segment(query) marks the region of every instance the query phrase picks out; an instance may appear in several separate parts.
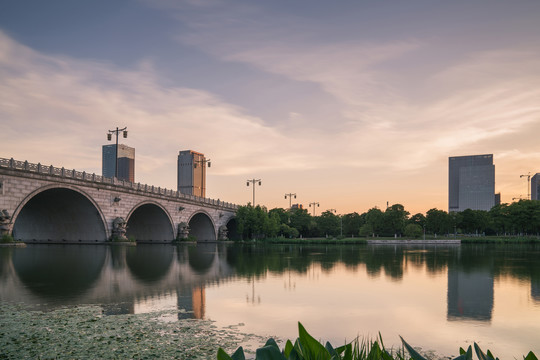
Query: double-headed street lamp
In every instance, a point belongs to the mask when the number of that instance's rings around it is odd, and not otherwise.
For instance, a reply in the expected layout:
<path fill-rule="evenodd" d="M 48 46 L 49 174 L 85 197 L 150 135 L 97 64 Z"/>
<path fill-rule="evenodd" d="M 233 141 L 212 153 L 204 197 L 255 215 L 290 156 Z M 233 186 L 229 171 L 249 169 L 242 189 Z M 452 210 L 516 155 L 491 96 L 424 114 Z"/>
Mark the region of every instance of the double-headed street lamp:
<path fill-rule="evenodd" d="M 289 194 L 285 194 L 285 198 L 286 200 L 288 196 L 289 198 L 289 204 L 290 202 L 289 208 L 293 207 L 292 206 L 292 199 L 293 195 L 296 200 L 296 193 L 287 193 Z"/>
<path fill-rule="evenodd" d="M 261 185 L 261 179 L 254 179 L 256 178 L 248 180 L 247 181 L 247 185 L 249 188 L 249 184 L 252 183 L 253 185 L 253 202 L 252 204 L 254 208 L 255 206 L 255 185 L 257 182 L 260 187 Z"/>
<path fill-rule="evenodd" d="M 193 160 L 193 165 L 194 169 L 196 169 L 198 164 L 202 165 L 201 166 L 201 197 L 205 197 L 205 186 L 204 188 L 205 182 L 205 170 L 206 164 L 210 169 L 211 165 L 211 160 L 209 159 L 204 159 L 200 160 Z"/>
<path fill-rule="evenodd" d="M 107 137 L 108 141 L 111 141 L 112 138 L 112 134 L 115 133 L 116 137 L 115 160 L 115 178 L 118 178 L 118 136 L 119 132 L 123 132 L 123 138 L 127 138 L 128 131 L 127 133 L 127 127 L 120 129 L 117 126 L 115 130 L 108 130 Z"/>
<path fill-rule="evenodd" d="M 317 202 L 311 202 L 313 203 L 309 203 L 309 207 L 311 207 L 313 204 L 313 216 L 315 216 L 316 211 L 315 207 L 317 206 L 318 207 L 321 205 Z"/>

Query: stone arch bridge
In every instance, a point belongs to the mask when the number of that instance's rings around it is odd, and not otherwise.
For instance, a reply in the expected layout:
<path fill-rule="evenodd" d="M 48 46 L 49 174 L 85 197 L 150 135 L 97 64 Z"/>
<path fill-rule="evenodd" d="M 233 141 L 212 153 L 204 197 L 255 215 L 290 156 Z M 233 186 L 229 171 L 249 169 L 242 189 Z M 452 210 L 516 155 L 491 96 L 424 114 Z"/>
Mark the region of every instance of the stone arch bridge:
<path fill-rule="evenodd" d="M 132 237 L 139 242 L 171 242 L 176 239 L 186 238 L 190 235 L 198 241 L 213 241 L 236 236 L 236 223 L 235 219 L 236 205 L 218 200 L 186 195 L 179 192 L 158 187 L 122 181 L 84 172 L 50 166 L 0 158 L 0 231 L 5 234 L 10 232 L 15 239 L 27 242 L 66 242 L 87 243 L 104 242 L 116 237 Z"/>

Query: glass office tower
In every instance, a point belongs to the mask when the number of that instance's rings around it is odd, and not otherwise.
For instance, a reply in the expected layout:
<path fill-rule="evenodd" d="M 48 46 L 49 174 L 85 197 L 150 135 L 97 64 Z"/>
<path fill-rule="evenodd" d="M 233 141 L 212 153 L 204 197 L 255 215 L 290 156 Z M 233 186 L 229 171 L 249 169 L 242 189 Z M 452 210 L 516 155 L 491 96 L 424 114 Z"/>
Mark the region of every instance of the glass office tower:
<path fill-rule="evenodd" d="M 134 173 L 135 175 L 135 149 L 131 147 L 122 144 L 118 144 L 118 179 L 126 181 L 135 182 Z M 110 145 L 103 145 L 102 150 L 102 175 L 105 177 L 111 178 L 115 177 L 116 161 L 116 144 L 112 144 Z"/>
<path fill-rule="evenodd" d="M 490 210 L 495 204 L 495 168 L 492 154 L 484 155 L 449 157 L 449 212 L 460 212 L 467 209 L 478 210 Z"/>
<path fill-rule="evenodd" d="M 204 154 L 199 153 L 191 150 L 187 150 L 183 151 L 180 151 L 178 157 L 178 175 L 177 177 L 178 191 L 184 194 L 205 197 L 206 193 L 206 171 L 207 163 Z"/>

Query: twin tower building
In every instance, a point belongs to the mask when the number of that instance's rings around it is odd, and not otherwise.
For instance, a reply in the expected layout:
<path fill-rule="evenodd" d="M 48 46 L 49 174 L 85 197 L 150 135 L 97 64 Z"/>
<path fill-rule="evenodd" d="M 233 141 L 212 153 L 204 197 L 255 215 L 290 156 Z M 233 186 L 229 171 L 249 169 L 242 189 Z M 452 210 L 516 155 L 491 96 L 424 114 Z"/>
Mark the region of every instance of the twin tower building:
<path fill-rule="evenodd" d="M 179 151 L 177 170 L 177 190 L 184 194 L 202 197 L 206 197 L 206 168 L 211 166 L 210 161 L 205 158 L 204 154 L 199 153 L 191 150 Z M 116 156 L 116 144 L 102 146 L 102 176 L 112 178 L 116 177 L 117 179 L 131 182 L 135 182 L 135 149 L 122 144 L 118 144 L 118 159 Z"/>

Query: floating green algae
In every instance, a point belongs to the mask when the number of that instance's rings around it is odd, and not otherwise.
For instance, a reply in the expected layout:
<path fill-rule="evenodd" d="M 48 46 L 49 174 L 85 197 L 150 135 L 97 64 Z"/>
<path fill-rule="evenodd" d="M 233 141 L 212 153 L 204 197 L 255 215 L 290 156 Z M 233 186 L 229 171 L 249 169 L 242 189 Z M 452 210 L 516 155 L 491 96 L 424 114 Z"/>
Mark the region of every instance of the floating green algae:
<path fill-rule="evenodd" d="M 29 311 L 20 306 L 3 304 L 0 307 L 0 359 L 97 359 L 215 359 L 219 347 L 230 350 L 245 342 L 253 339 L 253 335 L 245 335 L 233 327 L 218 329 L 211 321 L 190 319 L 173 321 L 166 321 L 176 312 L 172 311 L 164 311 L 145 314 L 135 314 L 104 316 L 101 308 L 97 306 L 85 306 L 59 309 L 51 312 Z"/>

